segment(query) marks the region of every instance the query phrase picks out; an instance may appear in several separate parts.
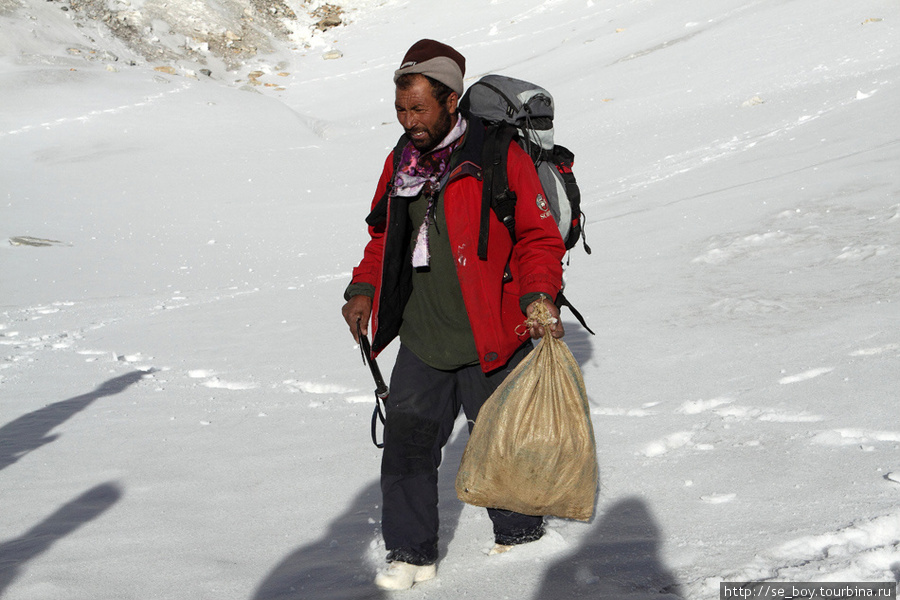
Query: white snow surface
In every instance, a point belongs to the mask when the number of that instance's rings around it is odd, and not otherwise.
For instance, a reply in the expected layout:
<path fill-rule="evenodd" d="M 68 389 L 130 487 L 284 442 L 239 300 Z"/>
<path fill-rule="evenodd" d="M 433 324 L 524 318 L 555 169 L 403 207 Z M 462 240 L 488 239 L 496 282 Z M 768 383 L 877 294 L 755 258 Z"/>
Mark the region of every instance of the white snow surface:
<path fill-rule="evenodd" d="M 368 436 L 374 386 L 340 315 L 342 293 L 367 238 L 363 221 L 384 159 L 400 131 L 393 114 L 391 73 L 411 43 L 426 36 L 454 44 L 467 58 L 467 83 L 491 71 L 538 81 L 556 96 L 558 140 L 575 152 L 592 255 L 572 251 L 566 293 L 598 333 L 590 337 L 567 315 L 567 342 L 582 366 L 592 407 L 602 479 L 596 514 L 589 523 L 550 519 L 546 538 L 498 557 L 485 555 L 493 539 L 485 513 L 456 500 L 452 482 L 467 436 L 457 435 L 446 448 L 441 480 L 442 540 L 438 577 L 401 595 L 428 599 L 717 598 L 719 581 L 897 581 L 900 576 L 900 111 L 900 14 L 890 0 L 491 0 L 439 5 L 421 0 L 356 0 L 347 24 L 320 34 L 321 43 L 257 57 L 230 78 L 158 73 L 150 62 L 105 60 L 126 53 L 114 40 L 73 22 L 55 2 L 0 2 L 0 383 L 0 594 L 6 600 L 354 599 L 387 597 L 370 583 L 384 556 L 377 479 L 380 455 Z M 388 372 L 396 345 L 379 357 Z M 262 85 L 247 87 L 250 70 Z"/>

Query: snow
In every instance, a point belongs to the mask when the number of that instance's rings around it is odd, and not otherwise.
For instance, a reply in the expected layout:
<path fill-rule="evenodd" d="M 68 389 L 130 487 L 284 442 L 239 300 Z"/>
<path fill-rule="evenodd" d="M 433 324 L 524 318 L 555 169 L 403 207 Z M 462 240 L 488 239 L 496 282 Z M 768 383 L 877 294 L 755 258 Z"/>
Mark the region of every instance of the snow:
<path fill-rule="evenodd" d="M 183 59 L 168 74 L 96 25 L 79 24 L 53 1 L 0 2 L 0 573 L 3 599 L 381 598 L 370 579 L 383 559 L 377 479 L 379 453 L 368 436 L 374 385 L 340 316 L 341 295 L 366 239 L 363 221 L 383 159 L 397 138 L 391 73 L 412 41 L 429 36 L 454 45 L 468 58 L 468 83 L 491 71 L 541 82 L 557 99 L 557 139 L 574 151 L 592 253 L 572 252 L 567 294 L 599 335 L 591 338 L 568 317 L 566 340 L 582 367 L 591 402 L 602 476 L 596 516 L 590 524 L 551 519 L 545 540 L 490 558 L 490 525 L 483 511 L 457 502 L 452 479 L 466 440 L 458 434 L 446 448 L 442 480 L 441 560 L 437 578 L 403 594 L 410 598 L 718 598 L 719 581 L 897 581 L 900 577 L 900 439 L 897 410 L 900 375 L 900 186 L 896 175 L 900 152 L 900 46 L 895 3 L 884 0 L 707 1 L 464 0 L 442 8 L 421 0 L 353 0 L 344 26 L 305 36 L 303 46 L 272 39 L 272 53 L 248 58 L 232 72 L 211 57 L 213 76 L 197 75 L 202 65 Z M 388 371 L 394 346 L 378 362 Z"/>

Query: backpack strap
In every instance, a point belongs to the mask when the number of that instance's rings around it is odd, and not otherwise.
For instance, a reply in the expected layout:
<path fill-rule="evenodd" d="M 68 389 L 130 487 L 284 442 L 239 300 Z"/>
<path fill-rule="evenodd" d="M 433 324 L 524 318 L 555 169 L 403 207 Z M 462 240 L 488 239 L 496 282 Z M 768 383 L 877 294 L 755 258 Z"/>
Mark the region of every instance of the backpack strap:
<path fill-rule="evenodd" d="M 587 243 L 584 229 L 585 217 L 581 209 L 581 197 L 579 188 L 572 169 L 574 162 L 574 154 L 568 149 L 560 145 L 555 145 L 550 155 L 550 159 L 562 178 L 567 198 L 571 208 L 571 219 L 569 233 L 565 241 L 567 249 L 574 247 L 580 238 L 586 253 L 591 255 L 591 249 Z"/>
<path fill-rule="evenodd" d="M 490 210 L 494 211 L 498 218 L 507 228 L 514 244 L 516 240 L 515 229 L 515 212 L 516 194 L 509 187 L 507 165 L 509 146 L 516 133 L 514 126 L 502 123 L 488 125 L 483 148 L 483 188 L 479 236 L 478 253 L 479 259 L 486 260 L 489 229 Z"/>
<path fill-rule="evenodd" d="M 596 335 L 588 326 L 584 318 L 581 314 L 570 302 L 565 296 L 561 290 L 557 295 L 556 305 L 560 308 L 564 306 L 568 307 L 569 309 L 578 321 L 591 335 Z"/>

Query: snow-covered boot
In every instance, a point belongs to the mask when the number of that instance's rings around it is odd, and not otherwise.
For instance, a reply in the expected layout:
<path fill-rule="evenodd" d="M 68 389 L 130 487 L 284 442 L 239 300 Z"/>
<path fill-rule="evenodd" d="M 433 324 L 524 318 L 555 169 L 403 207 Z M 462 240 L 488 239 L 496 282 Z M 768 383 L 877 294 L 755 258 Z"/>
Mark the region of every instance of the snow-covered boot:
<path fill-rule="evenodd" d="M 434 578 L 436 574 L 436 567 L 434 564 L 426 565 L 415 565 L 400 561 L 394 561 L 383 571 L 378 574 L 375 579 L 375 583 L 379 588 L 387 590 L 403 590 L 411 588 L 413 584 L 425 581 Z"/>

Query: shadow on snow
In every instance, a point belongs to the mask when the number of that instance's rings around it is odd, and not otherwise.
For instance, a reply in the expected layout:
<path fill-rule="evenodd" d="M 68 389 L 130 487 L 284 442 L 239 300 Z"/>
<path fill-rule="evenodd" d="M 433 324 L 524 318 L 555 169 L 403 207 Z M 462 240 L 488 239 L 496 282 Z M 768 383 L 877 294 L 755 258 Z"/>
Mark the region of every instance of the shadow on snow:
<path fill-rule="evenodd" d="M 356 600 L 386 598 L 373 584 L 374 570 L 370 570 L 367 554 L 370 541 L 375 539 L 380 519 L 379 508 L 381 500 L 380 485 L 376 482 L 366 487 L 354 500 L 346 511 L 334 520 L 327 531 L 320 539 L 289 554 L 260 584 L 252 600 L 282 600 L 304 598 L 315 598 L 319 600 Z"/>
<path fill-rule="evenodd" d="M 18 576 L 26 563 L 45 552 L 57 541 L 100 516 L 121 498 L 122 490 L 115 483 L 105 483 L 91 489 L 65 504 L 41 522 L 19 537 L 0 544 L 0 597 Z M 25 455 L 57 439 L 59 435 L 49 435 L 51 431 L 98 399 L 120 393 L 145 376 L 144 372 L 134 371 L 107 381 L 92 392 L 51 404 L 14 420 L 0 428 L 0 469 L 8 467 Z"/>
<path fill-rule="evenodd" d="M 0 596 L 19 574 L 24 564 L 48 550 L 54 543 L 89 522 L 97 518 L 121 498 L 122 493 L 119 487 L 111 483 L 105 483 L 91 489 L 64 505 L 40 523 L 18 538 L 0 544 Z"/>
<path fill-rule="evenodd" d="M 634 497 L 614 504 L 586 537 L 577 551 L 561 557 L 548 567 L 534 600 L 545 600 L 549 598 L 659 600 L 680 598 L 680 590 L 675 576 L 664 567 L 659 556 L 660 536 L 654 520 L 644 502 Z M 322 538 L 290 554 L 269 574 L 256 591 L 253 600 L 283 600 L 314 597 L 318 600 L 374 600 L 387 598 L 388 594 L 376 588 L 373 583 L 375 571 L 369 556 L 370 543 L 378 537 L 378 508 L 381 499 L 379 485 L 375 482 L 365 488 L 343 514 L 336 519 Z M 442 504 L 442 555 L 457 524 L 462 505 L 454 496 L 455 511 Z"/>
<path fill-rule="evenodd" d="M 376 588 L 373 582 L 377 566 L 372 564 L 370 549 L 373 541 L 380 539 L 381 501 L 380 484 L 376 481 L 369 485 L 356 497 L 347 510 L 334 520 L 328 530 L 319 540 L 298 549 L 286 557 L 266 578 L 257 589 L 252 600 L 295 600 L 299 598 L 314 598 L 318 600 L 369 600 L 387 598 L 387 594 Z M 458 524 L 463 505 L 457 500 L 455 490 L 455 473 L 468 436 L 462 433 L 445 446 L 443 462 L 449 466 L 441 470 L 439 507 L 441 517 L 439 553 L 444 556 Z M 383 565 L 383 557 L 379 556 L 375 559 Z"/>
<path fill-rule="evenodd" d="M 0 428 L 0 470 L 11 465 L 28 453 L 56 440 L 59 436 L 48 433 L 100 398 L 118 394 L 144 377 L 146 373 L 139 371 L 134 371 L 124 375 L 111 379 L 89 393 L 51 404 L 16 419 Z"/>
<path fill-rule="evenodd" d="M 653 598 L 658 600 L 681 597 L 677 580 L 663 565 L 659 556 L 660 534 L 653 517 L 644 501 L 637 498 L 627 498 L 616 503 L 605 511 L 600 521 L 585 538 L 577 551 L 554 562 L 547 570 L 539 592 L 534 596 L 535 600 L 558 597 L 591 599 L 608 598 L 640 600 Z"/>

